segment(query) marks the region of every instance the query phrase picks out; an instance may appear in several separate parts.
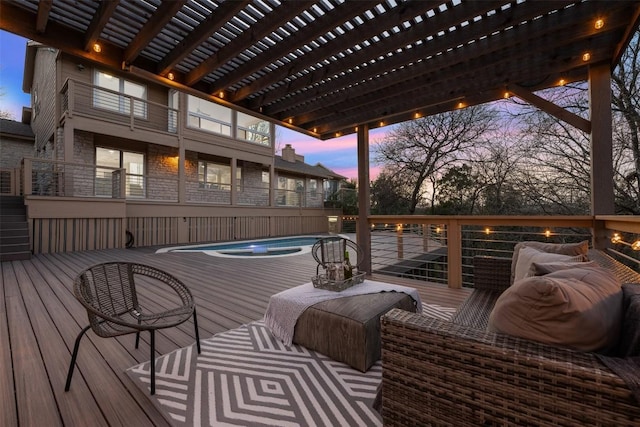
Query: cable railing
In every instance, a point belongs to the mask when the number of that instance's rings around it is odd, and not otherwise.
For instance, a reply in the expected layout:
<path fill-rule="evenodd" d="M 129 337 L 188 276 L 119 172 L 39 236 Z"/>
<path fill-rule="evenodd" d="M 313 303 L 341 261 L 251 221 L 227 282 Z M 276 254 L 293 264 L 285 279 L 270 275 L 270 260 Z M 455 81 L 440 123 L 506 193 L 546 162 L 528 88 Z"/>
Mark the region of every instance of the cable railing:
<path fill-rule="evenodd" d="M 72 116 L 76 114 L 116 124 L 126 125 L 133 129 L 139 129 L 172 134 L 177 133 L 179 116 L 178 110 L 168 106 L 101 87 L 74 80 L 68 78 L 61 91 L 62 103 L 62 110 Z"/>
<path fill-rule="evenodd" d="M 473 260 L 474 256 L 512 257 L 514 245 L 522 241 L 536 241 L 552 243 L 571 243 L 587 240 L 593 242 L 596 229 L 595 239 L 606 244 L 608 254 L 640 272 L 640 250 L 633 250 L 634 243 L 640 238 L 640 219 L 636 217 L 613 217 L 608 220 L 590 216 L 481 217 L 425 216 L 371 216 L 368 221 L 371 232 L 371 271 L 376 273 L 446 284 L 452 287 L 473 285 Z M 354 232 L 357 216 L 343 217 L 342 224 L 343 232 Z M 609 241 L 617 234 L 625 244 Z"/>
<path fill-rule="evenodd" d="M 57 161 L 46 159 L 24 158 L 22 162 L 22 191 L 24 195 L 34 195 L 56 197 L 83 197 L 124 198 L 125 193 L 124 186 L 124 180 L 125 170 L 120 168 L 100 167 L 93 165 Z"/>

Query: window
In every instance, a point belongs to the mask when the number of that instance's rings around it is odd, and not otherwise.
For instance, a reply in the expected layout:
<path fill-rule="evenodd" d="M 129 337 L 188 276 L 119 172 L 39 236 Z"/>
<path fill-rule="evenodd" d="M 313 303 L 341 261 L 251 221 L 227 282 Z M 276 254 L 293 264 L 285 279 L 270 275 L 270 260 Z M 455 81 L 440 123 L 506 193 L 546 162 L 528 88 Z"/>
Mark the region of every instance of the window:
<path fill-rule="evenodd" d="M 295 178 L 290 178 L 280 176 L 282 177 L 278 177 L 278 198 L 277 202 L 279 205 L 292 206 L 301 206 L 304 194 L 304 180 Z"/>
<path fill-rule="evenodd" d="M 111 196 L 113 186 L 112 177 L 114 168 L 124 168 L 126 172 L 126 197 L 145 197 L 144 167 L 145 159 L 144 154 L 107 148 L 96 147 L 96 174 L 96 195 L 103 196 Z"/>
<path fill-rule="evenodd" d="M 100 71 L 96 71 L 94 81 L 94 85 L 104 89 L 94 89 L 93 98 L 93 103 L 94 107 L 114 111 L 120 113 L 129 115 L 133 104 L 133 113 L 136 117 L 147 118 L 147 106 L 145 101 L 147 94 L 146 86 L 135 83 Z"/>
<path fill-rule="evenodd" d="M 231 166 L 227 164 L 218 163 L 210 161 L 201 161 L 198 162 L 198 176 L 199 186 L 202 188 L 218 189 L 223 190 L 230 191 L 231 187 Z M 242 187 L 242 167 L 236 167 L 236 181 L 237 191 L 241 191 Z"/>
<path fill-rule="evenodd" d="M 177 132 L 178 117 L 179 103 L 179 92 L 175 90 L 170 90 L 168 102 L 169 106 L 168 117 L 168 131 L 173 133 Z"/>
<path fill-rule="evenodd" d="M 188 95 L 188 127 L 200 129 L 228 136 L 231 136 L 231 116 L 232 110 L 221 105 L 190 95 Z"/>
<path fill-rule="evenodd" d="M 262 145 L 271 146 L 271 127 L 269 122 L 257 118 L 240 112 L 237 112 L 237 137 L 241 139 Z"/>
<path fill-rule="evenodd" d="M 309 182 L 309 191 L 310 195 L 315 197 L 317 194 L 317 180 L 315 179 L 310 179 Z"/>

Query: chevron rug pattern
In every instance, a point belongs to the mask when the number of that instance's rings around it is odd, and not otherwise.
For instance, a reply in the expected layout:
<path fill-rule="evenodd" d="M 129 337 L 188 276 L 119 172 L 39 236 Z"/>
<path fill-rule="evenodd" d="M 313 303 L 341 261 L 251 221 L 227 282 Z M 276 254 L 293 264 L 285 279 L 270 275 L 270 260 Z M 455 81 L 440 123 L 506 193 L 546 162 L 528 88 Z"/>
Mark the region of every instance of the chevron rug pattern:
<path fill-rule="evenodd" d="M 202 352 L 198 355 L 194 345 L 177 350 L 156 359 L 156 394 L 148 397 L 172 425 L 180 426 L 378 426 L 382 424 L 379 415 L 371 406 L 381 379 L 381 363 L 376 363 L 366 374 L 298 345 L 286 347 L 273 337 L 262 321 L 256 321 L 200 341 Z M 149 394 L 149 362 L 128 369 L 127 374 L 145 393 Z M 450 309 L 424 304 L 429 314 L 445 319 L 451 317 Z"/>

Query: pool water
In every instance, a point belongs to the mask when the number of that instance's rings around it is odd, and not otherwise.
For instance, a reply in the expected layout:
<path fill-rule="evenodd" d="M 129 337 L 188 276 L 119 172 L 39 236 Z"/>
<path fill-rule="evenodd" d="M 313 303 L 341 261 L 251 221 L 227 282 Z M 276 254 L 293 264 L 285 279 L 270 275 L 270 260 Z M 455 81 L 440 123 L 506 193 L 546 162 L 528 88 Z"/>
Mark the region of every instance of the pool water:
<path fill-rule="evenodd" d="M 313 245 L 320 239 L 328 236 L 298 236 L 300 237 L 278 238 L 274 238 L 248 241 L 219 243 L 212 244 L 176 247 L 159 249 L 157 252 L 202 252 L 208 255 L 226 257 L 270 257 L 285 256 L 305 253 L 309 253 Z"/>

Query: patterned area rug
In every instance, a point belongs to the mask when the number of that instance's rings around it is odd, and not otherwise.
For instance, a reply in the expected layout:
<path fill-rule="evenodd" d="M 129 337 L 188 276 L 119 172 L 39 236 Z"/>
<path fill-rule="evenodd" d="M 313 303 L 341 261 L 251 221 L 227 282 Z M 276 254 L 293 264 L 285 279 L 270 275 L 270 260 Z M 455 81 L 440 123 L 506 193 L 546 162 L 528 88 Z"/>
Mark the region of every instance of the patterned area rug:
<path fill-rule="evenodd" d="M 201 341 L 201 355 L 197 354 L 195 345 L 180 349 L 156 359 L 156 395 L 149 398 L 172 425 L 180 426 L 378 426 L 382 424 L 379 415 L 371 406 L 381 379 L 381 365 L 378 361 L 368 372 L 363 373 L 318 353 L 297 345 L 286 347 L 273 337 L 262 321 L 256 321 Z M 137 385 L 149 394 L 149 362 L 127 369 L 127 373 Z M 453 310 L 433 305 L 423 304 L 426 314 L 445 319 L 450 318 Z"/>

